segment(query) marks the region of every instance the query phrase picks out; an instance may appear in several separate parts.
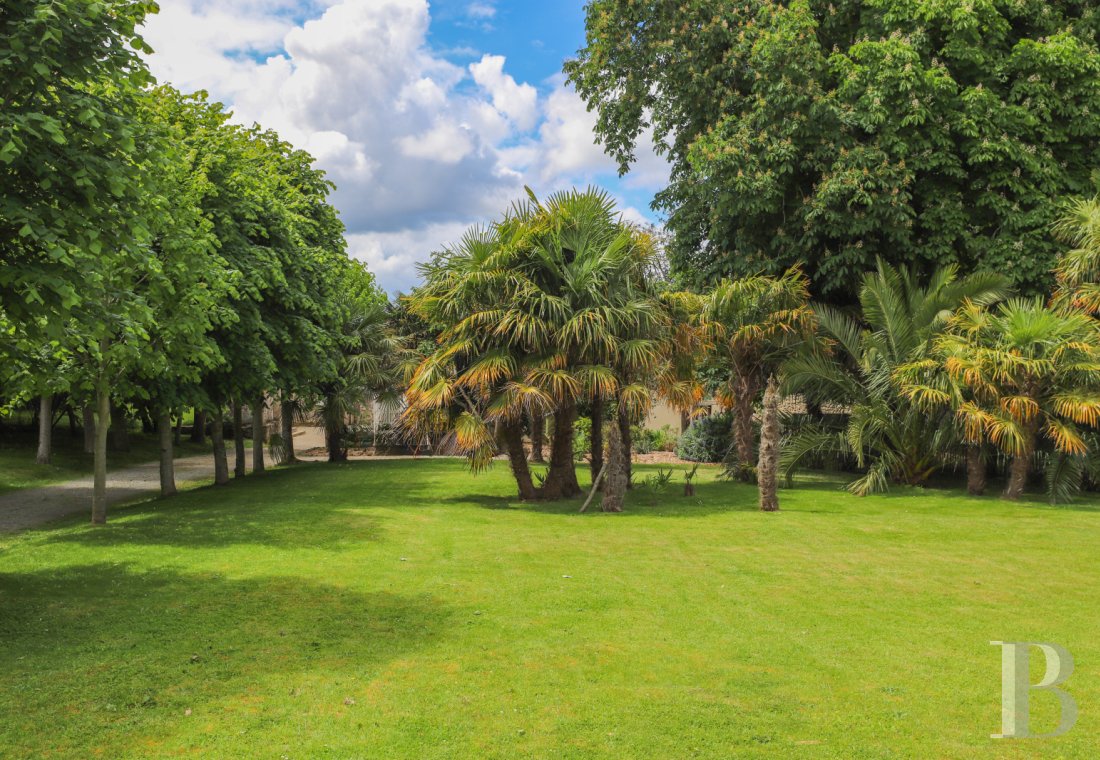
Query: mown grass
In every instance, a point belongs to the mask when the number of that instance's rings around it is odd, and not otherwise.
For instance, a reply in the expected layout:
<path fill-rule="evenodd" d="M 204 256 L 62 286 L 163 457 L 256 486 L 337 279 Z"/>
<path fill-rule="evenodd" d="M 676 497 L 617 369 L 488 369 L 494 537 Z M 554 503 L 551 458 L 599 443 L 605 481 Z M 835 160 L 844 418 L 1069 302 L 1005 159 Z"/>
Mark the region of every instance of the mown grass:
<path fill-rule="evenodd" d="M 421 460 L 302 466 L 115 511 L 104 530 L 75 521 L 0 540 L 0 757 L 543 758 L 761 757 L 832 758 L 1095 757 L 1100 738 L 1100 516 L 1094 501 L 1058 509 L 914 489 L 858 500 L 824 477 L 784 492 L 781 514 L 757 513 L 753 489 L 702 475 L 697 498 L 640 488 L 622 515 L 576 514 L 578 504 L 517 504 L 504 466 L 475 479 L 456 461 Z M 1000 719 L 1000 651 L 990 640 L 1053 641 L 1070 648 L 1078 667 L 1066 686 L 1080 705 L 1080 720 L 1069 735 L 1053 740 L 994 741 Z M 1033 730 L 1051 730 L 1056 719 L 1052 696 L 1033 696 Z"/>
<path fill-rule="evenodd" d="M 35 462 L 37 439 L 33 434 L 21 431 L 6 431 L 0 438 L 0 493 L 48 485 L 91 475 L 93 470 L 93 456 L 83 452 L 83 439 L 69 434 L 67 430 L 56 429 L 54 435 L 50 465 L 40 465 Z M 159 442 L 155 436 L 132 432 L 130 451 L 110 451 L 108 455 L 109 469 L 114 470 L 156 460 L 159 456 Z M 211 446 L 195 444 L 185 438 L 175 452 L 177 457 L 208 453 Z"/>

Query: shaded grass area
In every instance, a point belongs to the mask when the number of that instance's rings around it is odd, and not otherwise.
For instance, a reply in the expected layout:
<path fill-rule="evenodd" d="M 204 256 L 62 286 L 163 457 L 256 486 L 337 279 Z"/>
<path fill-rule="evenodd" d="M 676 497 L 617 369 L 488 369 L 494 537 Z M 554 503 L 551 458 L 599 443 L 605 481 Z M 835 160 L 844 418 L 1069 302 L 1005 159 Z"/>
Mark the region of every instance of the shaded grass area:
<path fill-rule="evenodd" d="M 55 429 L 51 462 L 48 466 L 35 464 L 37 437 L 32 433 L 20 431 L 5 431 L 0 438 L 0 493 L 52 484 L 91 475 L 93 468 L 93 455 L 84 453 L 82 438 L 70 435 L 68 430 Z M 157 460 L 159 456 L 159 442 L 155 436 L 131 432 L 131 450 L 124 452 L 110 451 L 108 455 L 109 469 L 114 470 Z M 209 453 L 211 446 L 192 443 L 185 438 L 176 449 L 175 456 L 180 457 Z"/>
<path fill-rule="evenodd" d="M 423 460 L 305 465 L 115 511 L 106 530 L 70 522 L 0 541 L 0 756 L 148 758 L 175 756 L 325 758 L 570 757 L 574 758 L 789 757 L 794 758 L 1093 757 L 1100 738 L 1100 517 L 1095 500 L 1060 509 L 912 489 L 860 500 L 841 491 L 842 479 L 809 477 L 783 493 L 781 514 L 759 514 L 753 488 L 714 480 L 714 468 L 702 472 L 695 499 L 681 496 L 682 480 L 662 492 L 635 490 L 623 515 L 577 514 L 579 502 L 521 505 L 504 466 L 474 478 L 457 461 Z M 1082 709 L 1077 727 L 1062 739 L 999 742 L 1000 653 L 990 640 L 1055 641 L 1073 651 L 1078 670 L 1066 685 Z M 1038 693 L 1033 698 L 1033 730 L 1050 730 L 1056 721 L 1054 697 Z"/>

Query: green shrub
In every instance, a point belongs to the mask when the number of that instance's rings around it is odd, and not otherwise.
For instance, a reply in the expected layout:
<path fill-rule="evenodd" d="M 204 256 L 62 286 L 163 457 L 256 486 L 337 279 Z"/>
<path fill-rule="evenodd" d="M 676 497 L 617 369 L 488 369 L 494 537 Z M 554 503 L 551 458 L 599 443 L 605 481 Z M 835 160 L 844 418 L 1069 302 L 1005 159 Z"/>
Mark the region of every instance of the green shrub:
<path fill-rule="evenodd" d="M 635 425 L 631 429 L 633 452 L 639 454 L 646 454 L 656 451 L 675 451 L 678 441 L 678 437 L 670 425 L 665 425 L 660 429 L 654 430 Z"/>
<path fill-rule="evenodd" d="M 733 417 L 728 413 L 722 413 L 696 419 L 680 438 L 676 451 L 679 458 L 691 461 L 710 463 L 717 463 L 724 460 L 732 445 L 731 426 Z"/>

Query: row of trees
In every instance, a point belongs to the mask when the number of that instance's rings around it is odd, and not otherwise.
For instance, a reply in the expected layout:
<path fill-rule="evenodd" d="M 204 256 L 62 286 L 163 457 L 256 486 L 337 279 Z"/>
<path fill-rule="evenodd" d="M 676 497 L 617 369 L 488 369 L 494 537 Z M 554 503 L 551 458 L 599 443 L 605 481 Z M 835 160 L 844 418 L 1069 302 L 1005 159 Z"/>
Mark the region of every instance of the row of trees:
<path fill-rule="evenodd" d="M 436 255 L 424 268 L 425 284 L 408 299 L 413 312 L 440 329 L 439 343 L 413 374 L 403 423 L 418 434 L 452 432 L 456 449 L 467 455 L 476 470 L 487 466 L 499 450 L 507 452 L 521 499 L 569 498 L 581 493 L 573 466 L 573 426 L 580 412 L 592 416 L 591 465 L 593 483 L 604 469 L 603 420 L 610 415 L 611 451 L 629 450 L 630 427 L 659 396 L 689 411 L 708 389 L 733 415 L 733 442 L 727 463 L 728 475 L 759 483 L 762 509 L 776 509 L 778 479 L 809 463 L 829 463 L 861 472 L 849 489 L 860 495 L 885 490 L 892 483 L 919 485 L 944 469 L 966 468 L 971 493 L 983 493 L 991 461 L 999 454 L 1007 463 L 1006 498 L 1019 498 L 1032 471 L 1045 468 L 1052 500 L 1070 498 L 1092 471 L 1100 417 L 1100 284 L 1100 202 L 1080 202 L 1062 219 L 1057 232 L 1071 250 L 1058 261 L 1058 291 L 1048 300 L 1015 296 L 1006 276 L 983 272 L 960 277 L 956 266 L 940 267 L 927 277 L 882 262 L 862 279 L 857 308 L 812 303 L 810 280 L 798 266 L 782 274 L 723 280 L 704 294 L 677 292 L 655 272 L 653 239 L 619 220 L 606 193 L 590 190 L 517 203 L 497 224 L 471 230 L 459 244 Z M 549 471 L 538 486 L 530 471 L 523 436 L 529 434 L 538 460 L 541 420 L 552 419 Z M 799 394 L 807 405 L 781 440 L 780 407 L 784 395 Z M 619 509 L 622 497 L 605 483 L 605 508 Z M 629 479 L 629 454 L 607 466 Z"/>
<path fill-rule="evenodd" d="M 0 380 L 9 406 L 37 396 L 45 434 L 40 458 L 46 458 L 52 404 L 56 399 L 87 410 L 95 432 L 95 492 L 92 522 L 104 523 L 107 437 L 110 424 L 125 425 L 125 410 L 140 408 L 155 419 L 162 445 L 162 491 L 172 493 L 172 418 L 183 407 L 196 407 L 197 423 L 210 422 L 218 484 L 229 480 L 223 428 L 228 413 L 235 429 L 237 475 L 245 472 L 241 406 L 253 409 L 254 468 L 263 468 L 262 410 L 268 398 L 281 402 L 288 421 L 298 400 L 324 399 L 333 407 L 350 386 L 374 384 L 392 366 L 360 361 L 363 352 L 378 357 L 385 302 L 368 271 L 347 259 L 342 224 L 327 199 L 331 186 L 306 152 L 295 149 L 270 131 L 233 125 L 221 105 L 153 83 L 138 53 L 147 49 L 136 30 L 155 3 L 14 0 L 1 15 L 5 88 L 0 128 Z M 292 460 L 292 438 L 282 442 Z"/>

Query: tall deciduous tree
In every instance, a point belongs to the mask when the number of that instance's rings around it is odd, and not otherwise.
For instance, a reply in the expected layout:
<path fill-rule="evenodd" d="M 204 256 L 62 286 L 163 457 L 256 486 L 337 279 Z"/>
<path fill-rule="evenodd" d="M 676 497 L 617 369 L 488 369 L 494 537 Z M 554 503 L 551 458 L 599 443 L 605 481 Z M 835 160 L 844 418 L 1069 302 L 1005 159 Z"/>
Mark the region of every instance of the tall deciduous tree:
<path fill-rule="evenodd" d="M 1058 215 L 1057 198 L 1086 192 L 1100 155 L 1100 11 L 1095 4 L 1067 0 L 957 4 L 928 0 L 747 0 L 738 3 L 719 0 L 594 0 L 587 5 L 587 44 L 565 67 L 570 80 L 598 116 L 597 133 L 624 173 L 629 169 L 642 136 L 651 128 L 657 149 L 671 161 L 671 182 L 656 200 L 675 236 L 669 252 L 674 269 L 688 282 L 701 286 L 727 276 L 780 272 L 803 262 L 817 295 L 828 300 L 854 301 L 862 275 L 879 259 L 928 271 L 943 265 L 1007 272 L 1023 292 L 1044 292 L 1058 250 L 1046 230 Z"/>

